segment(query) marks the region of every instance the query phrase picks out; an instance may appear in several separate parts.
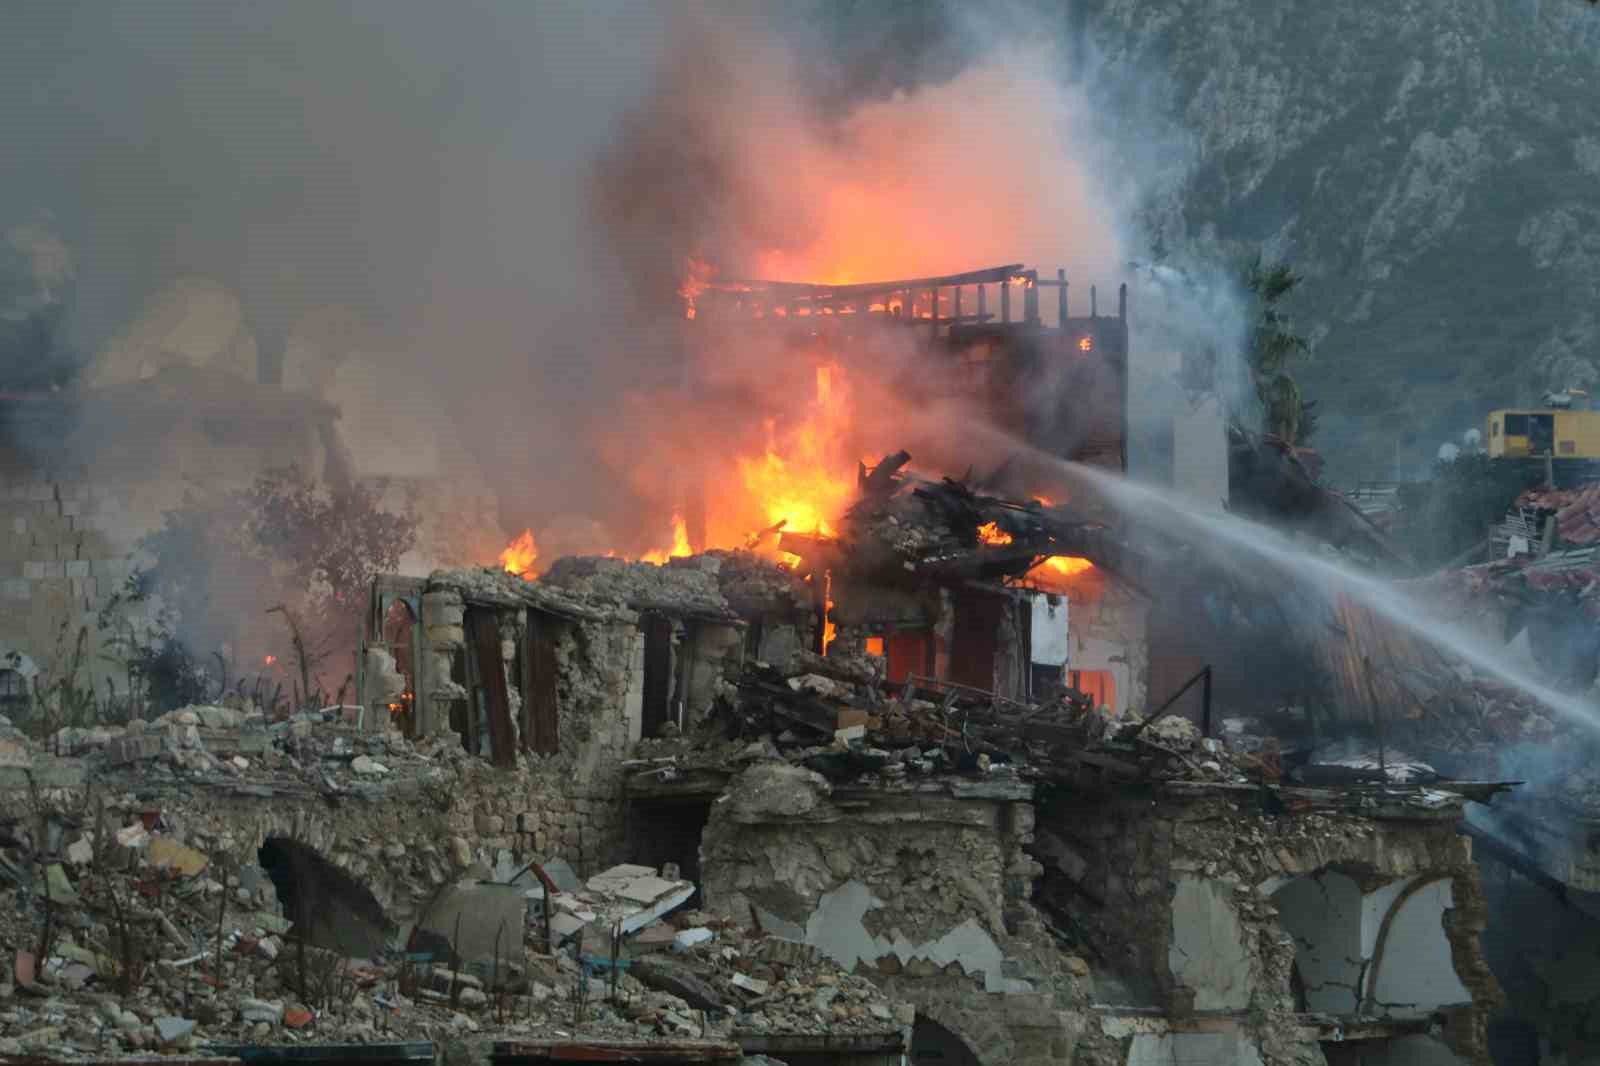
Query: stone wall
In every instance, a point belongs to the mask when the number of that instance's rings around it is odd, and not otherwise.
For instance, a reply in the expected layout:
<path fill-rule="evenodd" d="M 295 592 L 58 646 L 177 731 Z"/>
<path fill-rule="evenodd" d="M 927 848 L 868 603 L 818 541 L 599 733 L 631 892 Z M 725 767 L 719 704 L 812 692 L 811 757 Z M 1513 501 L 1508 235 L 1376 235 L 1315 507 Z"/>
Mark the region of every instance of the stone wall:
<path fill-rule="evenodd" d="M 1442 1014 L 1444 1053 L 1461 1060 L 1486 1063 L 1485 1015 L 1499 995 L 1477 945 L 1485 920 L 1481 889 L 1466 840 L 1455 832 L 1454 820 L 1399 822 L 1340 815 L 1265 816 L 1252 793 L 1242 804 L 1220 797 L 1166 797 L 1154 805 L 1133 798 L 1063 802 L 1044 813 L 1034 850 L 1047 867 L 1042 883 L 1045 898 L 1084 932 L 1098 956 L 1097 1000 L 1131 1009 L 1154 1008 L 1175 1018 L 1222 1011 L 1238 1018 L 1262 1063 L 1320 1062 L 1320 1048 L 1297 1035 L 1293 1016 L 1306 1010 L 1391 1017 Z M 1114 1034 L 1103 1024 L 1083 1045 L 1092 1061 L 1125 1066 L 1136 1058 L 1132 1031 Z"/>
<path fill-rule="evenodd" d="M 99 630 L 99 614 L 123 586 L 132 568 L 132 540 L 139 530 L 128 511 L 135 487 L 96 484 L 81 480 L 57 480 L 23 474 L 0 480 L 0 654 L 14 651 L 26 656 L 47 671 L 74 650 L 79 629 L 90 630 L 83 658 L 96 677 L 105 671 L 99 656 L 110 651 Z"/>
<path fill-rule="evenodd" d="M 982 1063 L 1047 1063 L 1070 1058 L 1082 995 L 1070 961 L 1058 953 L 1028 901 L 1038 866 L 1022 851 L 1034 829 L 1030 787 L 1013 782 L 1007 787 L 833 790 L 820 776 L 785 763 L 765 763 L 746 771 L 713 808 L 700 850 L 705 908 L 744 921 L 754 912 L 768 931 L 810 944 L 844 966 L 868 975 L 958 1036 Z"/>

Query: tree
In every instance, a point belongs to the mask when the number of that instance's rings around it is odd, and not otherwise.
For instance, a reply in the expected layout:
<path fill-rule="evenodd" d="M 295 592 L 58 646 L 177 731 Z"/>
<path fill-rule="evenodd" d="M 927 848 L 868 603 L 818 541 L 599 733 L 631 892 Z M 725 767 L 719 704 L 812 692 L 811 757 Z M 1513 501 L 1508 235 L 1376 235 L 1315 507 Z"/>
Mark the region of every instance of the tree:
<path fill-rule="evenodd" d="M 1400 514 L 1395 534 L 1417 561 L 1423 565 L 1440 566 L 1461 556 L 1484 541 L 1491 525 L 1502 520 L 1522 492 L 1541 483 L 1543 474 L 1537 468 L 1493 459 L 1482 453 L 1462 455 L 1452 461 L 1439 463 L 1431 481 L 1400 486 L 1399 494 Z"/>
<path fill-rule="evenodd" d="M 1247 263 L 1244 270 L 1244 284 L 1253 304 L 1247 358 L 1255 388 L 1263 410 L 1263 431 L 1296 445 L 1307 444 L 1316 425 L 1313 402 L 1304 399 L 1289 369 L 1293 361 L 1310 353 L 1310 344 L 1295 331 L 1282 303 L 1304 280 L 1286 262 L 1267 263 L 1258 251 Z"/>
<path fill-rule="evenodd" d="M 176 683 L 164 687 L 193 699 L 188 671 L 174 666 L 218 659 L 223 669 L 245 649 L 255 653 L 292 643 L 293 656 L 324 689 L 337 688 L 339 678 L 315 678 L 319 667 L 354 645 L 366 590 L 375 574 L 394 570 L 416 539 L 417 518 L 408 500 L 400 511 L 388 510 L 377 487 L 349 482 L 322 486 L 294 468 L 265 473 L 244 490 L 189 496 L 182 507 L 166 514 L 163 527 L 140 542 L 148 561 L 130 583 L 130 600 L 154 600 L 161 609 L 138 666 L 152 676 L 152 700 L 162 699 L 153 680 L 171 675 Z"/>

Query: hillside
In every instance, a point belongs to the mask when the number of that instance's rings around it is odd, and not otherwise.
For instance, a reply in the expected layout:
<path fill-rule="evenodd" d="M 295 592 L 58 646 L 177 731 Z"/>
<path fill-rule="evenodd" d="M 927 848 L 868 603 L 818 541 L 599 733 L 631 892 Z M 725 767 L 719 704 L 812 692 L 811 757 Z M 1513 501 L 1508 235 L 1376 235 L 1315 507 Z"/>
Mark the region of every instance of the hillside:
<path fill-rule="evenodd" d="M 1327 4 L 1312 0 L 1081 0 L 1079 25 L 1117 88 L 1161 82 L 1158 105 L 1195 137 L 1198 165 L 1159 221 L 1165 239 L 1268 244 L 1308 276 L 1293 310 L 1317 343 L 1317 359 L 1299 377 L 1324 412 L 1318 437 L 1335 481 L 1391 476 L 1398 447 L 1403 467 L 1429 463 L 1441 441 L 1477 424 L 1492 407 L 1534 400 L 1545 388 L 1600 384 L 1600 188 L 1600 10 L 1577 0 L 1403 0 L 1384 4 Z"/>

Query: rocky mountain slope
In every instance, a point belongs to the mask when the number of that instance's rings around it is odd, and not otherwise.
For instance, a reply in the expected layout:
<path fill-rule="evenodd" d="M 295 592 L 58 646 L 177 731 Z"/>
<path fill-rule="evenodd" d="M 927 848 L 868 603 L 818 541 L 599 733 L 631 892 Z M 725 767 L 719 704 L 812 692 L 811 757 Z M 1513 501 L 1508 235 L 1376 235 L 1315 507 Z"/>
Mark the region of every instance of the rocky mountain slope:
<path fill-rule="evenodd" d="M 1326 4 L 1315 0 L 1079 0 L 1076 27 L 1120 90 L 1135 86 L 1195 138 L 1198 163 L 1159 221 L 1164 238 L 1273 248 L 1308 276 L 1293 310 L 1317 342 L 1315 362 L 1298 375 L 1323 412 L 1317 440 L 1336 482 L 1425 469 L 1441 442 L 1483 422 L 1490 408 L 1535 401 L 1546 388 L 1600 385 L 1600 12 L 1581 0 L 1397 0 L 1391 3 Z"/>

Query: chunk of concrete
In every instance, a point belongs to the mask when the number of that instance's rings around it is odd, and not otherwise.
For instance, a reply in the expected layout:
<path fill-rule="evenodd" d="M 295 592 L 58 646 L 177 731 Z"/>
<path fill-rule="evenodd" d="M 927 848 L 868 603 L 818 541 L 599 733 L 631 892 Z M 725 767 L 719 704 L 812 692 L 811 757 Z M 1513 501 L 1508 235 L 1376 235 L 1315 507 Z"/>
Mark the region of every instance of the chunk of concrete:
<path fill-rule="evenodd" d="M 193 1020 L 170 1016 L 156 1018 L 153 1022 L 162 1046 L 171 1046 L 188 1037 L 194 1032 L 197 1023 Z"/>
<path fill-rule="evenodd" d="M 736 823 L 751 824 L 782 820 L 815 820 L 832 816 L 832 812 L 826 802 L 831 793 L 831 785 L 819 773 L 785 762 L 766 762 L 753 765 L 733 780 L 721 802 L 728 803 L 728 817 Z"/>
<path fill-rule="evenodd" d="M 282 1020 L 286 1005 L 281 1001 L 274 1001 L 252 998 L 243 998 L 238 1005 L 241 1020 L 248 1023 L 263 1023 L 277 1026 Z"/>
<path fill-rule="evenodd" d="M 527 921 L 528 907 L 521 886 L 472 882 L 457 884 L 445 890 L 423 914 L 417 924 L 417 928 L 444 940 L 464 967 L 480 964 L 492 967 L 498 955 L 502 963 L 520 952 Z"/>
<path fill-rule="evenodd" d="M 708 942 L 715 938 L 715 934 L 711 929 L 703 927 L 695 927 L 679 931 L 674 938 L 673 949 L 677 951 L 682 951 L 690 949 L 694 946 Z"/>

